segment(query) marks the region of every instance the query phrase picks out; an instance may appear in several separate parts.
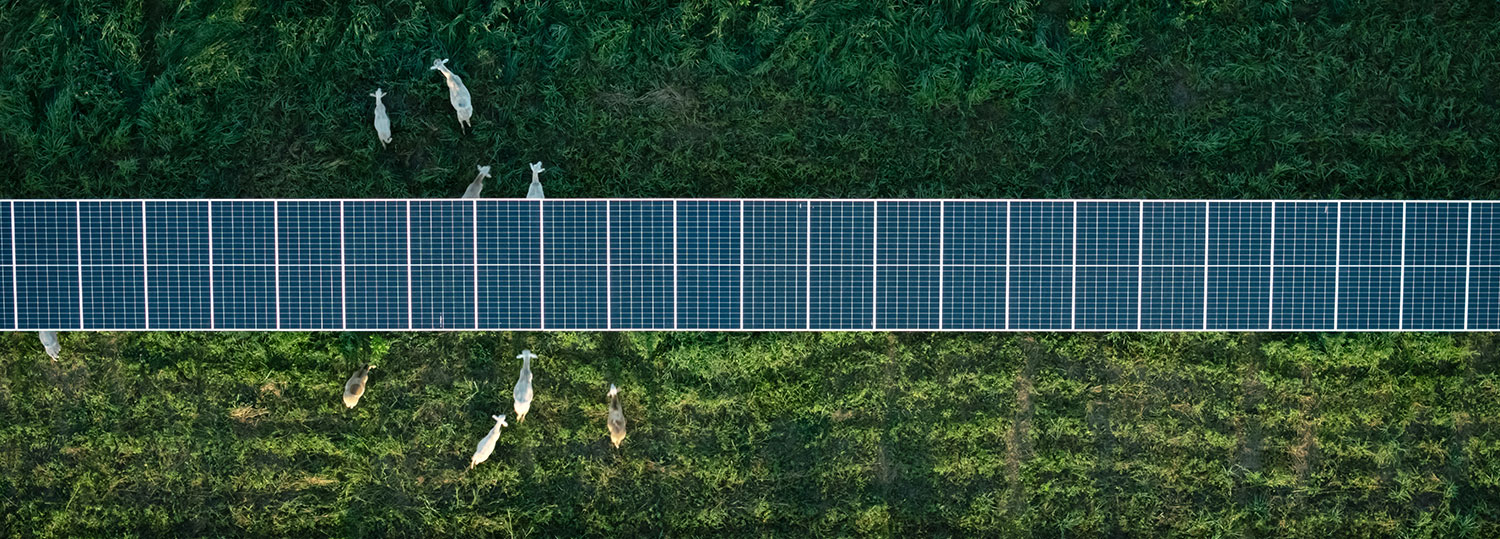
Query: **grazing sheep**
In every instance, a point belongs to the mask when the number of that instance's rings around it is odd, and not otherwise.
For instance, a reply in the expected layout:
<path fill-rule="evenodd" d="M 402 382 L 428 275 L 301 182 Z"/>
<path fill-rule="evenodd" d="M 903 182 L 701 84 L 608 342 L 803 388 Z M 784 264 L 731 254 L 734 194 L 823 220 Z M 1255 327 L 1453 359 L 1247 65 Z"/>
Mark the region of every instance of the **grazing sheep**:
<path fill-rule="evenodd" d="M 612 383 L 607 393 L 609 400 L 609 407 L 607 423 L 610 434 L 611 442 L 618 449 L 626 436 L 626 420 L 618 397 L 619 389 Z"/>
<path fill-rule="evenodd" d="M 542 162 L 531 163 L 532 179 L 526 198 L 529 199 L 544 199 L 543 187 L 539 180 L 539 174 L 545 170 L 542 167 Z"/>
<path fill-rule="evenodd" d="M 496 423 L 483 439 L 479 443 L 474 454 L 471 458 L 471 462 L 468 468 L 470 471 L 478 464 L 487 460 L 493 452 L 501 427 L 509 426 L 505 419 L 506 415 L 491 415 Z"/>
<path fill-rule="evenodd" d="M 386 95 L 381 89 L 377 88 L 376 92 L 369 95 L 376 99 L 374 114 L 374 126 L 379 139 L 384 147 L 392 140 L 391 134 L 390 121 L 381 98 Z"/>
<path fill-rule="evenodd" d="M 352 408 L 357 405 L 362 396 L 365 391 L 369 371 L 375 365 L 366 365 L 354 373 L 348 380 L 344 386 L 343 401 L 347 409 Z"/>
<path fill-rule="evenodd" d="M 60 354 L 61 348 L 60 340 L 56 331 L 39 331 L 39 337 L 44 347 L 46 353 L 53 361 L 57 360 Z"/>
<path fill-rule="evenodd" d="M 524 422 L 524 418 L 528 412 L 534 396 L 534 391 L 532 384 L 531 359 L 538 357 L 529 350 L 524 350 L 517 357 L 524 361 L 516 384 L 514 388 L 514 409 L 517 415 L 518 423 Z"/>
<path fill-rule="evenodd" d="M 444 76 L 450 95 L 450 102 L 456 112 L 460 125 L 472 127 L 470 120 L 473 114 L 470 94 L 460 77 L 449 70 L 446 66 L 448 59 L 435 60 L 430 70 L 437 70 Z"/>
<path fill-rule="evenodd" d="M 477 166 L 478 174 L 471 184 L 470 184 L 461 198 L 466 199 L 479 199 L 483 187 L 483 183 L 484 179 L 491 177 L 490 170 L 491 166 Z"/>

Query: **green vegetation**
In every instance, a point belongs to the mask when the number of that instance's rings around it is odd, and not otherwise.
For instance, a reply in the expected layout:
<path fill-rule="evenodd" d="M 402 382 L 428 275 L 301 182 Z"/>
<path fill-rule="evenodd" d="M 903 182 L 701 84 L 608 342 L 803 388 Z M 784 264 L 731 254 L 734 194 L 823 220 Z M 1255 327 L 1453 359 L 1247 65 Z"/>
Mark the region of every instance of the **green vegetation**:
<path fill-rule="evenodd" d="M 234 535 L 1017 535 L 1500 536 L 1500 352 L 1494 335 L 444 334 L 143 334 L 64 334 L 64 361 L 47 362 L 32 333 L 0 336 L 0 536 Z M 569 1 L 533 2 L 112 2 L 15 0 L 0 9 L 0 197 L 457 197 L 479 163 L 497 166 L 491 196 L 522 196 L 528 161 L 546 161 L 549 196 L 1495 198 L 1500 182 L 1500 4 L 1489 0 L 1407 1 L 1278 0 L 929 2 Z M 490 463 L 462 471 L 491 414 L 507 412 L 520 348 L 537 350 L 537 401 L 527 422 L 505 430 Z M 461 133 L 431 60 L 444 57 L 467 82 L 475 103 L 474 131 Z M 632 431 L 619 452 L 606 442 L 604 388 L 619 381 Z M 350 371 L 370 359 L 381 363 L 359 408 L 344 412 L 337 396 Z M 396 141 L 382 150 L 370 124 L 373 89 L 384 87 Z"/>

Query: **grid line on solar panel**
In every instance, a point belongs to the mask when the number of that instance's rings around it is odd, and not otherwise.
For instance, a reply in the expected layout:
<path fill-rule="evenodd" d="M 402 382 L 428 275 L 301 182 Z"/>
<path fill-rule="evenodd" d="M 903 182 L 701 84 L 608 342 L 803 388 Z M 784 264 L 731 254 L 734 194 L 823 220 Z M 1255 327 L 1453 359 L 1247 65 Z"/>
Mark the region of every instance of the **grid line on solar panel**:
<path fill-rule="evenodd" d="M 812 268 L 810 278 L 810 329 L 871 329 L 873 317 L 873 268 L 869 266 L 821 266 Z"/>
<path fill-rule="evenodd" d="M 606 284 L 608 279 L 606 266 L 561 266 L 543 266 L 542 286 L 547 290 L 545 294 L 545 314 L 544 327 L 551 329 L 601 329 L 607 326 Z"/>
<path fill-rule="evenodd" d="M 939 294 L 941 287 L 939 280 L 942 269 L 934 265 L 920 266 L 877 266 L 876 271 L 876 329 L 929 329 L 938 327 L 938 315 L 941 304 Z"/>
<path fill-rule="evenodd" d="M 147 252 L 151 253 L 149 264 L 208 264 L 208 203 L 203 201 L 147 201 L 146 208 Z"/>
<path fill-rule="evenodd" d="M 83 328 L 88 329 L 141 329 L 145 328 L 144 303 L 144 268 L 140 266 L 84 266 L 83 271 Z"/>
<path fill-rule="evenodd" d="M 1008 254 L 1007 225 L 1008 215 L 1006 202 L 953 201 L 944 204 L 944 232 L 945 251 L 943 263 L 949 265 L 977 265 L 1000 266 L 1006 264 Z"/>
<path fill-rule="evenodd" d="M 536 265 L 514 266 L 495 265 L 479 267 L 479 326 L 484 328 L 501 329 L 533 329 L 542 327 L 541 306 L 541 267 Z"/>
<path fill-rule="evenodd" d="M 1138 308 L 1137 304 L 1138 272 L 1135 266 L 1098 266 L 1094 267 L 1079 267 L 1075 276 L 1076 292 L 1076 315 L 1074 325 L 1075 329 L 1114 330 L 1134 329 L 1137 325 Z"/>
<path fill-rule="evenodd" d="M 740 283 L 741 267 L 729 265 L 682 265 L 677 268 L 678 281 L 677 324 L 677 329 L 732 329 L 739 327 L 741 288 Z"/>
<path fill-rule="evenodd" d="M 1343 266 L 1397 265 L 1401 264 L 1402 204 L 1398 202 L 1344 202 L 1342 206 L 1340 235 L 1341 247 L 1340 259 Z"/>
<path fill-rule="evenodd" d="M 1330 329 L 1334 328 L 1334 279 L 1337 269 L 1331 266 L 1315 267 L 1293 267 L 1279 266 L 1272 269 L 1274 276 L 1273 284 L 1272 329 L 1289 330 Z"/>
<path fill-rule="evenodd" d="M 1401 268 L 1344 266 L 1339 269 L 1339 276 L 1338 329 L 1353 330 L 1364 330 L 1397 328 L 1399 322 L 1398 311 Z"/>
<path fill-rule="evenodd" d="M 467 265 L 474 264 L 473 201 L 414 201 L 410 207 L 411 239 L 411 262 L 417 265 Z"/>
<path fill-rule="evenodd" d="M 378 329 L 407 327 L 407 274 L 405 265 L 365 265 L 347 267 L 345 298 L 346 323 L 347 329 Z"/>
<path fill-rule="evenodd" d="M 474 327 L 473 265 L 415 266 L 411 274 L 411 321 L 413 329 L 462 329 Z"/>
<path fill-rule="evenodd" d="M 1188 266 L 1174 267 L 1145 267 L 1142 272 L 1142 313 L 1141 328 L 1149 330 L 1189 330 L 1202 328 L 1204 324 L 1204 296 L 1205 268 Z"/>
<path fill-rule="evenodd" d="M 670 264 L 672 248 L 672 203 L 656 201 L 613 201 L 609 209 L 610 219 L 610 264 Z"/>
<path fill-rule="evenodd" d="M 1332 265 L 1336 263 L 1336 248 L 1338 205 L 1333 202 L 1277 202 L 1274 226 L 1275 233 L 1274 242 L 1275 246 L 1274 263 L 1279 266 Z"/>
<path fill-rule="evenodd" d="M 90 265 L 142 264 L 142 232 L 141 204 L 129 202 L 106 202 L 84 201 L 79 204 L 79 214 L 82 264 Z"/>
<path fill-rule="evenodd" d="M 271 201 L 217 201 L 212 203 L 213 208 L 211 228 L 214 236 L 213 257 L 216 264 L 274 264 L 276 260 L 275 206 Z"/>
<path fill-rule="evenodd" d="M 284 265 L 307 265 L 338 264 L 340 259 L 338 244 L 339 233 L 337 216 L 339 211 L 337 202 L 295 202 L 277 202 L 277 209 L 279 222 L 278 261 Z"/>
<path fill-rule="evenodd" d="M 540 264 L 540 201 L 508 201 L 480 200 L 478 204 L 479 260 L 481 264 L 508 265 Z"/>
<path fill-rule="evenodd" d="M 1143 209 L 1143 263 L 1153 265 L 1179 266 L 1202 265 L 1205 259 L 1204 249 L 1206 226 L 1206 202 L 1145 202 Z"/>
<path fill-rule="evenodd" d="M 774 202 L 746 201 L 744 205 L 744 236 L 745 246 L 744 261 L 749 264 L 802 265 L 807 263 L 808 239 L 809 232 L 807 215 L 809 211 L 807 202 Z"/>
<path fill-rule="evenodd" d="M 1405 245 L 1405 265 L 1434 265 L 1461 266 L 1467 263 L 1468 210 L 1467 203 L 1409 203 L 1406 210 Z"/>
<path fill-rule="evenodd" d="M 208 279 L 209 267 L 205 265 L 152 265 L 146 278 L 148 287 L 152 292 L 148 302 L 150 311 L 148 322 L 153 329 L 208 329 L 210 302 L 208 294 Z"/>
<path fill-rule="evenodd" d="M 1138 264 L 1139 248 L 1139 232 L 1138 228 L 1139 204 L 1132 202 L 1079 202 L 1077 206 L 1077 265 L 1098 265 L 1102 266 L 1133 265 Z"/>
<path fill-rule="evenodd" d="M 873 264 L 873 242 L 874 232 L 873 203 L 855 202 L 832 202 L 812 201 L 811 206 L 811 264 L 847 265 Z"/>
<path fill-rule="evenodd" d="M 1402 328 L 1413 330 L 1443 330 L 1462 329 L 1464 322 L 1463 307 L 1465 299 L 1464 280 L 1465 269 L 1461 267 L 1425 267 L 1406 269 L 1405 287 Z"/>
<path fill-rule="evenodd" d="M 62 266 L 19 266 L 15 268 L 17 292 L 16 299 L 18 327 L 42 329 L 81 329 L 79 265 Z"/>
<path fill-rule="evenodd" d="M 400 202 L 380 201 L 347 201 L 344 207 L 344 231 L 345 263 L 352 265 L 406 265 L 406 205 Z"/>
<path fill-rule="evenodd" d="M 1262 266 L 1270 264 L 1271 202 L 1211 202 L 1209 208 L 1210 226 L 1209 265 L 1252 265 Z"/>
<path fill-rule="evenodd" d="M 1009 268 L 1010 305 L 1009 310 L 1009 328 L 1014 329 L 1069 329 L 1071 325 L 1072 293 L 1072 275 L 1070 266 L 1013 266 Z"/>
<path fill-rule="evenodd" d="M 1073 264 L 1071 235 L 1073 219 L 1073 204 L 1068 202 L 1019 202 L 1011 204 L 1010 235 L 1010 266 L 1045 266 L 1058 265 L 1065 266 Z"/>
<path fill-rule="evenodd" d="M 608 226 L 605 220 L 607 205 L 601 202 L 554 200 L 544 200 L 543 234 L 545 248 L 544 264 L 606 264 Z"/>
<path fill-rule="evenodd" d="M 678 264 L 695 265 L 739 264 L 741 248 L 740 236 L 741 224 L 741 211 L 739 203 L 726 201 L 681 201 L 677 206 Z"/>
<path fill-rule="evenodd" d="M 76 204 L 71 202 L 16 202 L 13 207 L 15 222 L 13 229 L 15 236 L 15 265 L 77 265 L 78 259 Z"/>
<path fill-rule="evenodd" d="M 618 329 L 673 329 L 673 267 L 668 265 L 645 265 L 623 266 L 611 266 L 611 327 Z"/>
<path fill-rule="evenodd" d="M 1475 266 L 1500 266 L 1500 203 L 1488 203 L 1474 202 L 1472 206 L 1470 224 L 1470 242 L 1468 263 Z"/>
<path fill-rule="evenodd" d="M 807 279 L 808 271 L 806 266 L 754 266 L 743 269 L 745 274 L 743 312 L 745 329 L 783 329 L 804 328 L 807 323 Z"/>
<path fill-rule="evenodd" d="M 939 263 L 941 204 L 933 202 L 878 202 L 877 234 L 878 244 L 876 250 L 878 256 L 877 263 L 887 265 L 934 265 Z"/>
<path fill-rule="evenodd" d="M 1467 292 L 1469 310 L 1467 317 L 1467 330 L 1500 330 L 1500 267 L 1494 266 L 1471 267 Z"/>

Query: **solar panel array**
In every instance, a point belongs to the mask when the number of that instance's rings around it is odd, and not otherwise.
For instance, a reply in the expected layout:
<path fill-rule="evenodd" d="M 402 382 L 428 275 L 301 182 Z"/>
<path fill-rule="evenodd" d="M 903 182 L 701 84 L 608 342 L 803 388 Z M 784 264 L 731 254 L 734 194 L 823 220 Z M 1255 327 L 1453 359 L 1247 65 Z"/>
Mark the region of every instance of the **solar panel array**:
<path fill-rule="evenodd" d="M 0 201 L 0 328 L 28 330 L 976 330 L 1180 331 L 1209 330 L 1500 330 L 1500 202 L 1360 201 L 861 200 L 563 200 L 171 200 Z"/>

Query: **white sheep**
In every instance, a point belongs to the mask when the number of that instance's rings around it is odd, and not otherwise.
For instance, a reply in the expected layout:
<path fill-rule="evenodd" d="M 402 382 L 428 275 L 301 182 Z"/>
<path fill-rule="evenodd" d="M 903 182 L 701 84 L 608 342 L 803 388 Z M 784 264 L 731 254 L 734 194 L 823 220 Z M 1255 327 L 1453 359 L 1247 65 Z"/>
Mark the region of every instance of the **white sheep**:
<path fill-rule="evenodd" d="M 46 353 L 53 361 L 57 360 L 60 354 L 61 348 L 60 340 L 56 331 L 39 331 L 39 337 L 44 347 Z"/>
<path fill-rule="evenodd" d="M 460 77 L 448 69 L 445 64 L 450 60 L 447 59 L 436 60 L 430 70 L 437 70 L 444 76 L 450 95 L 450 102 L 456 112 L 460 125 L 472 127 L 470 119 L 473 115 L 473 111 L 470 94 Z"/>
<path fill-rule="evenodd" d="M 491 415 L 496 423 L 483 439 L 479 443 L 474 454 L 471 458 L 471 462 L 468 468 L 471 471 L 476 465 L 485 461 L 489 458 L 493 451 L 499 434 L 502 427 L 509 426 L 505 419 L 506 415 Z"/>
<path fill-rule="evenodd" d="M 490 171 L 491 166 L 477 166 L 478 173 L 476 177 L 473 181 L 467 188 L 465 192 L 461 198 L 466 199 L 479 199 L 483 188 L 484 179 L 491 177 Z"/>
<path fill-rule="evenodd" d="M 545 170 L 542 166 L 542 162 L 531 163 L 532 179 L 526 198 L 529 199 L 544 199 L 543 187 L 539 179 L 539 174 Z"/>
<path fill-rule="evenodd" d="M 357 405 L 362 396 L 365 391 L 369 370 L 375 367 L 373 365 L 366 365 L 354 373 L 348 380 L 344 386 L 343 401 L 347 409 L 352 408 Z"/>
<path fill-rule="evenodd" d="M 528 412 L 534 397 L 534 390 L 532 384 L 531 359 L 538 357 L 528 349 L 523 351 L 516 357 L 524 361 L 520 371 L 517 382 L 514 387 L 514 410 L 517 415 L 518 423 L 524 422 L 524 418 Z"/>
<path fill-rule="evenodd" d="M 390 121 L 381 98 L 386 95 L 381 89 L 377 88 L 375 92 L 369 95 L 375 98 L 374 121 L 373 123 L 379 139 L 384 147 L 392 140 L 391 134 Z"/>
<path fill-rule="evenodd" d="M 612 383 L 607 393 L 609 400 L 609 407 L 607 424 L 611 440 L 615 447 L 618 449 L 626 436 L 626 420 L 618 397 L 619 389 Z"/>

